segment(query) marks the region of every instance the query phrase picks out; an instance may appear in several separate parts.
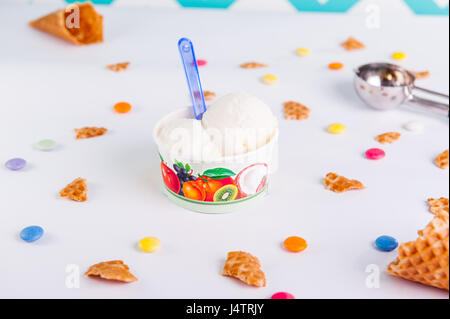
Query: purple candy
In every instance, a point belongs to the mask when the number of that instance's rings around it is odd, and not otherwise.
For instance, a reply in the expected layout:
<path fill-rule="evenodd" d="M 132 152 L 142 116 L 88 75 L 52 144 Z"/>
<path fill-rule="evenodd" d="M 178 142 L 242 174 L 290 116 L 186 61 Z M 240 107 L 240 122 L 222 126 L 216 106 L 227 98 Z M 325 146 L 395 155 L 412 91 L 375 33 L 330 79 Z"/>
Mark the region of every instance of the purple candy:
<path fill-rule="evenodd" d="M 26 161 L 24 159 L 20 158 L 14 158 L 9 160 L 5 163 L 5 167 L 11 170 L 15 171 L 23 169 L 26 165 Z"/>

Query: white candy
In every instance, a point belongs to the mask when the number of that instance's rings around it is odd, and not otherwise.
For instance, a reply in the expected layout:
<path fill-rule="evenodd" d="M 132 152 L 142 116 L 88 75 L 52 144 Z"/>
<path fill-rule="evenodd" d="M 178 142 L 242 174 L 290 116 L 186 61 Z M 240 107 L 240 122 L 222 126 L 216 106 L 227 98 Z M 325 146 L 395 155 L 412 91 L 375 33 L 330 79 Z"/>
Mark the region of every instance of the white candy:
<path fill-rule="evenodd" d="M 424 129 L 424 125 L 421 121 L 415 120 L 414 120 L 405 124 L 404 127 L 407 130 L 413 132 L 422 132 Z"/>

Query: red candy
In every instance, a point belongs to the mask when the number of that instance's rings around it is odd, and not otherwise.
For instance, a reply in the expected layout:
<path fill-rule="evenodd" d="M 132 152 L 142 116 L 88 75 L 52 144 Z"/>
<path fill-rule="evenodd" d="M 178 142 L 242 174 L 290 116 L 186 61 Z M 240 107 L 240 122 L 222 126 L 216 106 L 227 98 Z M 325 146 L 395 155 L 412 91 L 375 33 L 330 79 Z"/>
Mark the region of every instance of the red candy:
<path fill-rule="evenodd" d="M 366 155 L 367 159 L 374 160 L 378 160 L 383 159 L 386 155 L 386 153 L 381 149 L 377 148 L 373 148 L 366 151 Z"/>
<path fill-rule="evenodd" d="M 285 292 L 279 292 L 275 294 L 270 298 L 273 299 L 295 299 L 295 298 L 292 294 Z"/>
<path fill-rule="evenodd" d="M 199 59 L 201 60 L 197 60 L 197 64 L 199 67 L 207 65 L 208 62 L 205 60 Z"/>

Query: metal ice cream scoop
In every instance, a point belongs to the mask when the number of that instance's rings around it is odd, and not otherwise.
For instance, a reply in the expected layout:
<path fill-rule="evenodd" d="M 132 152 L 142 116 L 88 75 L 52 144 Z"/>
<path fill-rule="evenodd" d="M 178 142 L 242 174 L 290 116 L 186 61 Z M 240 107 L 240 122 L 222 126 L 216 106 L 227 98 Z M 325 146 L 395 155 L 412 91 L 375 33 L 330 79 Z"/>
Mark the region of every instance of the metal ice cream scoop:
<path fill-rule="evenodd" d="M 355 70 L 355 77 L 354 82 L 356 91 L 364 102 L 375 109 L 386 110 L 392 109 L 403 104 L 407 104 L 416 107 L 428 110 L 441 115 L 449 116 L 449 97 L 450 96 L 415 86 L 415 78 L 412 73 L 396 65 L 385 63 L 373 63 L 364 65 Z M 417 93 L 427 94 L 430 98 L 419 97 Z"/>

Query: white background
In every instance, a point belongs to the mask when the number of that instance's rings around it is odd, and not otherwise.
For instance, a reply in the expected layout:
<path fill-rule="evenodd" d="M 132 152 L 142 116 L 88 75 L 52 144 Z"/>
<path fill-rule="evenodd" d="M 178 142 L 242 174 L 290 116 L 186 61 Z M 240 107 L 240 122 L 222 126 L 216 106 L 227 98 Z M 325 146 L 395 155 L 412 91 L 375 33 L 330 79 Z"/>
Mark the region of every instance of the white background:
<path fill-rule="evenodd" d="M 289 291 L 298 298 L 448 298 L 447 292 L 388 276 L 383 270 L 398 254 L 381 252 L 373 248 L 373 242 L 379 235 L 388 234 L 403 242 L 416 239 L 416 230 L 423 228 L 431 218 L 425 201 L 429 197 L 449 196 L 449 174 L 433 165 L 434 157 L 449 147 L 448 120 L 414 112 L 405 108 L 389 112 L 377 112 L 362 105 L 352 89 L 352 69 L 360 64 L 375 61 L 389 61 L 392 51 L 403 50 L 410 55 L 403 65 L 415 70 L 430 69 L 432 76 L 420 85 L 448 93 L 448 18 L 381 15 L 380 29 L 365 28 L 366 15 L 345 16 L 326 14 L 256 14 L 190 10 L 182 12 L 150 9 L 101 8 L 105 23 L 105 43 L 97 45 L 77 47 L 31 29 L 27 22 L 53 9 L 49 6 L 0 6 L 0 163 L 14 157 L 23 157 L 30 163 L 24 171 L 12 172 L 0 166 L 0 297 L 117 298 L 267 298 L 277 291 Z M 269 104 L 280 121 L 280 168 L 273 177 L 269 196 L 258 207 L 226 215 L 204 215 L 186 211 L 171 204 L 162 194 L 159 161 L 151 135 L 154 123 L 166 113 L 188 104 L 186 83 L 176 47 L 177 39 L 184 35 L 194 40 L 198 57 L 209 60 L 209 65 L 200 70 L 204 88 L 220 95 L 243 90 L 259 97 Z M 70 289 L 65 286 L 67 264 L 77 264 L 82 274 L 91 264 L 112 259 L 123 259 L 140 280 L 134 284 L 120 284 L 80 277 L 80 289 Z M 220 275 L 227 252 L 233 250 L 249 251 L 260 259 L 268 281 L 267 288 L 254 288 Z M 330 170 L 361 181 L 369 187 L 363 191 L 336 194 L 326 190 L 321 180 Z M 378 162 L 367 161 L 363 156 L 365 149 L 380 145 L 373 139 L 377 134 L 398 129 L 404 134 L 398 143 L 386 146 L 387 158 Z M 59 190 L 78 176 L 88 179 L 89 201 L 78 203 L 57 197 Z M 311 118 L 305 121 L 285 121 L 282 117 L 282 103 L 290 99 L 300 101 L 312 109 Z M 104 137 L 75 141 L 73 129 L 88 125 L 106 126 L 110 131 Z M 20 229 L 33 224 L 41 225 L 47 231 L 41 240 L 30 245 L 19 239 Z M 283 240 L 293 234 L 308 240 L 309 248 L 300 254 L 287 253 L 282 247 Z M 156 236 L 162 240 L 162 249 L 154 254 L 141 253 L 135 246 L 143 236 Z M 372 263 L 381 267 L 380 289 L 366 288 L 366 267 Z M 350 35 L 360 38 L 369 48 L 359 52 L 348 53 L 338 45 Z M 57 150 L 50 152 L 34 151 L 32 143 L 44 138 L 52 138 L 60 144 Z M 411 119 L 420 119 L 427 125 L 423 135 L 404 132 L 401 126 Z M 117 115 L 112 110 L 113 103 L 128 100 L 135 107 L 129 115 Z M 344 122 L 349 128 L 343 136 L 328 135 L 326 128 L 331 122 Z M 126 72 L 117 74 L 105 69 L 105 64 L 131 60 L 131 66 Z M 237 65 L 252 60 L 266 63 L 271 67 L 261 70 L 242 70 Z M 260 77 L 269 72 L 280 76 L 280 83 L 272 88 L 260 83 Z M 332 60 L 346 63 L 345 71 L 329 72 L 327 66 Z M 309 58 L 299 58 L 293 53 L 297 47 L 309 47 L 313 53 Z"/>

